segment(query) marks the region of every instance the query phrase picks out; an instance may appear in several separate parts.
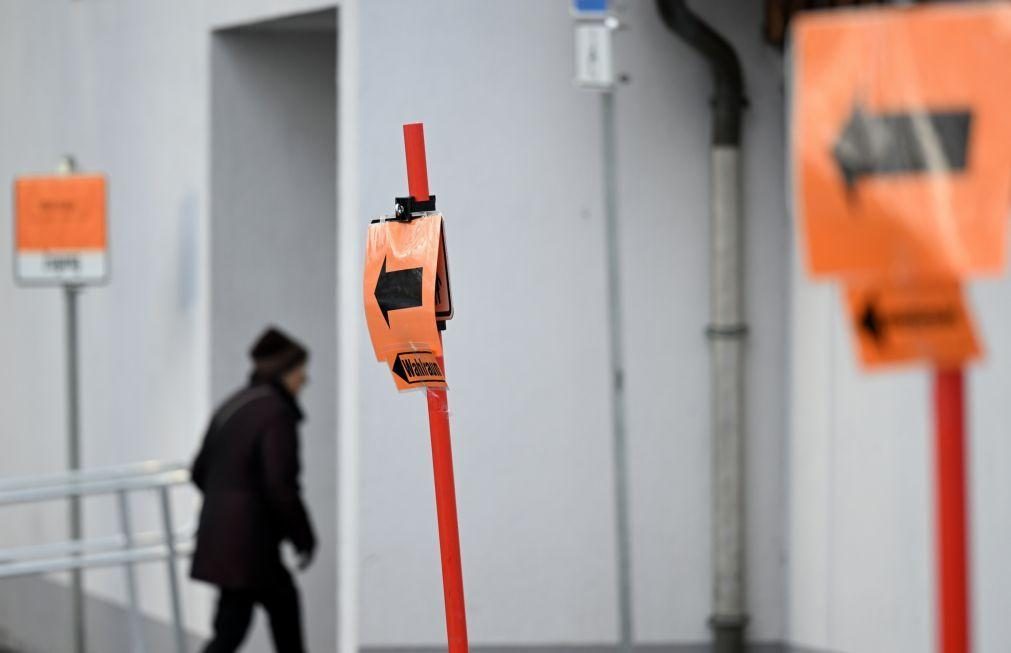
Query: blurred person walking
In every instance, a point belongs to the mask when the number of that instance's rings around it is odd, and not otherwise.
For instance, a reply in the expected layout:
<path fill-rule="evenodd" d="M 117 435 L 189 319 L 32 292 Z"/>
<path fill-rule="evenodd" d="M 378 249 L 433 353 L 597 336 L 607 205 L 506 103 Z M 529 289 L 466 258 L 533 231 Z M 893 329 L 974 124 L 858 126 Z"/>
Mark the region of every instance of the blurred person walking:
<path fill-rule="evenodd" d="M 235 652 L 245 639 L 257 603 L 267 612 L 275 650 L 281 653 L 305 652 L 298 590 L 281 557 L 281 543 L 287 539 L 298 553 L 300 571 L 306 569 L 312 561 L 317 541 L 301 495 L 298 423 L 304 418 L 296 398 L 307 381 L 308 350 L 277 328 L 268 328 L 249 351 L 254 365 L 249 384 L 224 402 L 213 416 L 192 469 L 192 479 L 204 496 L 191 572 L 192 578 L 215 585 L 220 589 L 212 639 L 203 653 Z"/>

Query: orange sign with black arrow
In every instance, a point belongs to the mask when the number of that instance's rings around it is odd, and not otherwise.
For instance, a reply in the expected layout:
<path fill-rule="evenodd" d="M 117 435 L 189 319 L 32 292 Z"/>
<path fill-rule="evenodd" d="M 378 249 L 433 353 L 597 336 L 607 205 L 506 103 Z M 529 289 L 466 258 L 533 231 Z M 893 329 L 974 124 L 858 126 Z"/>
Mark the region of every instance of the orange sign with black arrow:
<path fill-rule="evenodd" d="M 926 359 L 942 366 L 958 364 L 980 356 L 980 345 L 959 282 L 943 282 L 908 286 L 875 284 L 861 285 L 849 285 L 846 290 L 846 301 L 851 324 L 855 334 L 861 362 L 868 366 L 914 362 Z"/>
<path fill-rule="evenodd" d="M 909 8 L 868 8 L 805 14 L 794 25 L 790 140 L 794 212 L 805 243 L 810 274 L 842 277 L 850 321 L 864 366 L 927 360 L 936 366 L 934 396 L 937 517 L 937 648 L 943 653 L 966 653 L 971 650 L 970 573 L 963 363 L 980 355 L 980 344 L 962 293 L 962 280 L 975 275 L 1000 273 L 1004 265 L 1008 204 L 1011 193 L 1011 21 L 1010 3 L 968 3 Z"/>
<path fill-rule="evenodd" d="M 382 265 L 375 288 L 374 296 L 388 328 L 390 325 L 389 312 L 397 310 L 423 307 L 422 294 L 423 267 L 408 268 L 394 271 L 387 271 L 387 265 L 388 257 L 384 256 Z"/>
<path fill-rule="evenodd" d="M 369 227 L 363 291 L 367 324 L 377 360 L 386 361 L 398 388 L 402 390 L 418 387 L 446 387 L 445 376 L 438 358 L 443 353 L 438 324 L 452 318 L 453 314 L 442 216 L 437 213 L 406 219 L 392 219 L 376 221 Z"/>
<path fill-rule="evenodd" d="M 906 175 L 929 172 L 934 166 L 930 157 L 937 156 L 937 166 L 943 165 L 950 175 L 965 171 L 967 150 L 972 114 L 969 109 L 919 114 L 901 112 L 874 114 L 857 105 L 833 149 L 833 155 L 851 198 L 861 180 L 875 177 Z M 921 129 L 925 135 L 921 138 Z M 932 153 L 931 146 L 936 148 Z"/>
<path fill-rule="evenodd" d="M 995 3 L 902 11 L 841 11 L 807 14 L 795 26 L 791 142 L 794 204 L 807 245 L 808 266 L 813 274 L 886 279 L 956 278 L 1002 271 L 1011 182 L 1011 77 L 1011 5 Z"/>
<path fill-rule="evenodd" d="M 364 287 L 365 312 L 371 338 L 377 360 L 390 360 L 400 352 L 426 351 L 441 356 L 442 348 L 436 318 L 435 290 L 442 229 L 442 215 L 430 215 L 408 221 L 392 220 L 380 221 L 369 226 L 365 266 Z"/>
<path fill-rule="evenodd" d="M 431 352 L 403 352 L 397 354 L 388 361 L 395 382 L 399 390 L 406 390 L 418 387 L 440 387 L 444 388 L 447 386 L 444 370 L 437 357 Z"/>

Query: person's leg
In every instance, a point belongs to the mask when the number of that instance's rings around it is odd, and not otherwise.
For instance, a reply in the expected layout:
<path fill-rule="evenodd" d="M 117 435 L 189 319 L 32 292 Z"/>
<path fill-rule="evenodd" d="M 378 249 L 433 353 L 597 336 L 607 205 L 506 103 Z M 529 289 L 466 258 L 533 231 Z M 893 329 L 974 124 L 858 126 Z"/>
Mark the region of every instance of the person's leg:
<path fill-rule="evenodd" d="M 269 617 L 271 633 L 276 653 L 305 653 L 302 626 L 300 604 L 298 592 L 291 577 L 286 573 L 282 580 L 275 586 L 262 590 L 259 599 Z"/>
<path fill-rule="evenodd" d="M 204 653 L 232 653 L 238 650 L 246 636 L 251 622 L 254 603 L 254 595 L 247 591 L 221 589 L 214 624 L 214 637 L 204 650 Z"/>

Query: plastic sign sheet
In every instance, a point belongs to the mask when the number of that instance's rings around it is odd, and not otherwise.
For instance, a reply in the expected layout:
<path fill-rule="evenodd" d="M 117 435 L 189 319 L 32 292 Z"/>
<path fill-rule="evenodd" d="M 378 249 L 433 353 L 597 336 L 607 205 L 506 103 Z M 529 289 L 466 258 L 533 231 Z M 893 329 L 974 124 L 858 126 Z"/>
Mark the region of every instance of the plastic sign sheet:
<path fill-rule="evenodd" d="M 979 357 L 981 353 L 980 344 L 959 282 L 941 282 L 906 286 L 879 284 L 849 284 L 846 289 L 846 303 L 861 362 L 869 367 L 912 362 L 925 359 L 932 361 L 942 367 L 960 365 L 964 362 Z"/>
<path fill-rule="evenodd" d="M 92 284 L 104 282 L 108 275 L 107 223 L 106 208 L 106 182 L 104 177 L 96 175 L 70 175 L 72 176 L 22 177 L 14 181 L 15 280 L 28 284 Z"/>
<path fill-rule="evenodd" d="M 969 275 L 999 273 L 1003 267 L 1008 203 L 1011 193 L 1011 29 L 1011 4 L 996 3 L 907 9 L 865 9 L 805 14 L 796 21 L 793 42 L 791 153 L 795 209 L 806 241 L 809 268 L 813 275 L 861 275 L 872 278 L 960 278 Z"/>
<path fill-rule="evenodd" d="M 451 318 L 453 313 L 443 233 L 443 219 L 441 215 L 433 214 L 407 221 L 381 220 L 370 225 L 365 259 L 364 290 L 365 313 L 372 343 L 377 360 L 387 362 L 397 387 L 402 390 L 418 387 L 446 387 L 445 377 L 441 361 L 442 344 L 437 321 Z"/>

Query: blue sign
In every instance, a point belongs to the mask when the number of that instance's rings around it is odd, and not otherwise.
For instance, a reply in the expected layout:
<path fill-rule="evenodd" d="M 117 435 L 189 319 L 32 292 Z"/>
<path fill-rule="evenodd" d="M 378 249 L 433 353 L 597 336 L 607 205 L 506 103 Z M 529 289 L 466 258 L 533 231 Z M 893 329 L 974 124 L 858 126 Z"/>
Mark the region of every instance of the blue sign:
<path fill-rule="evenodd" d="M 577 14 L 592 14 L 597 15 L 602 14 L 606 14 L 608 9 L 608 0 L 572 0 L 573 11 Z"/>

